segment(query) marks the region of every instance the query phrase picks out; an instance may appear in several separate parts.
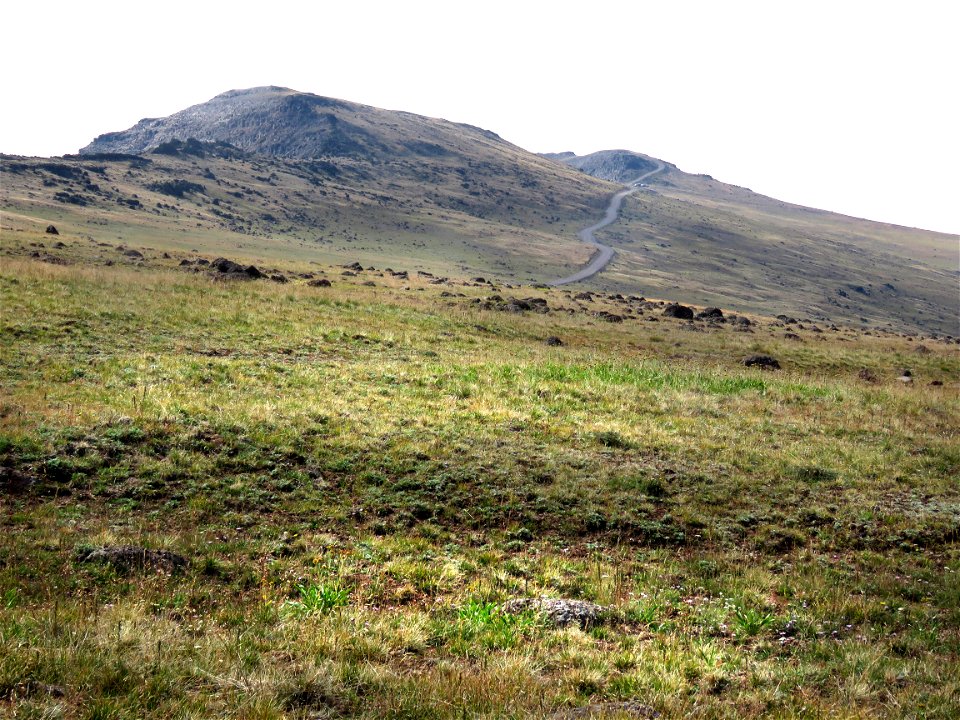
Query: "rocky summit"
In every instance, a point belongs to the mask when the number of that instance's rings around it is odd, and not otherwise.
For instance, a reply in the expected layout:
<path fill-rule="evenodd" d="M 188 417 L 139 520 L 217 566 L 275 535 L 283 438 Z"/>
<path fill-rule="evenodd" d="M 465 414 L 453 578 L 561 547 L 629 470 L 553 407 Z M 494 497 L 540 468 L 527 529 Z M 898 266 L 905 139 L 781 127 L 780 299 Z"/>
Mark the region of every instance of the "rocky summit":
<path fill-rule="evenodd" d="M 409 113 L 397 113 L 360 104 L 274 86 L 227 91 L 204 103 L 198 104 L 164 118 L 146 118 L 127 130 L 103 134 L 79 151 L 81 155 L 105 153 L 139 154 L 153 150 L 171 141 L 184 141 L 192 138 L 207 142 L 224 142 L 251 153 L 294 158 L 316 158 L 330 156 L 369 157 L 392 154 L 434 157 L 457 153 L 462 135 L 488 143 L 505 143 L 494 133 L 467 125 L 426 118 Z"/>

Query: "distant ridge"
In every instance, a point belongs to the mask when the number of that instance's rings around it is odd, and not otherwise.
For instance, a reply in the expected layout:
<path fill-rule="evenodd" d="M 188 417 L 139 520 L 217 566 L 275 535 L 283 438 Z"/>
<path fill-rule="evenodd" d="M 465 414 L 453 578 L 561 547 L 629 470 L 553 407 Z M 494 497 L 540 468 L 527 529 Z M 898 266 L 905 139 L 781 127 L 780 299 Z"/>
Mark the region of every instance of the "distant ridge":
<path fill-rule="evenodd" d="M 578 156 L 572 152 L 548 153 L 541 154 L 546 158 L 558 161 L 587 173 L 594 177 L 619 183 L 626 183 L 641 175 L 657 168 L 660 161 L 653 159 L 648 156 L 628 150 L 617 149 L 600 151 L 583 156 Z M 670 167 L 676 167 L 668 163 L 664 163 Z"/>

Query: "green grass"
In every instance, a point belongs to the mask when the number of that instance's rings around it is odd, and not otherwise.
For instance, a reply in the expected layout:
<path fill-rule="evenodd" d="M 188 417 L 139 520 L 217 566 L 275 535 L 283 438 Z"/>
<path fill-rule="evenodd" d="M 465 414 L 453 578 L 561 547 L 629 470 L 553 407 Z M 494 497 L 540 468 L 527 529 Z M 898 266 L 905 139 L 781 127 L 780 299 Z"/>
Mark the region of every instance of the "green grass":
<path fill-rule="evenodd" d="M 460 286 L 467 298 L 449 301 L 424 280 L 364 287 L 361 277 L 324 289 L 293 283 L 218 283 L 153 263 L 143 268 L 71 266 L 4 260 L 0 270 L 0 464 L 36 480 L 29 490 L 0 494 L 0 708 L 18 717 L 239 717 L 534 718 L 596 702 L 642 701 L 667 717 L 954 717 L 958 710 L 960 631 L 959 359 L 953 345 L 927 339 L 928 354 L 900 335 L 839 332 L 789 342 L 765 319 L 748 335 L 725 327 L 686 333 L 681 322 L 633 320 L 614 327 L 583 313 L 516 316 L 477 309 L 468 301 L 491 291 Z M 507 615 L 499 608 L 508 598 L 575 597 L 610 607 L 608 622 L 588 629 L 553 627 L 535 615 Z M 174 551 L 189 559 L 184 570 L 130 572 L 79 562 L 78 550 L 116 543 Z M 768 374 L 740 366 L 742 356 L 761 351 L 778 355 L 785 370 Z M 917 380 L 911 387 L 893 380 L 907 361 Z M 570 304 L 568 294 L 546 290 L 551 306 Z M 861 367 L 873 368 L 880 383 L 859 380 Z M 563 348 L 543 344 L 549 334 L 563 337 Z"/>

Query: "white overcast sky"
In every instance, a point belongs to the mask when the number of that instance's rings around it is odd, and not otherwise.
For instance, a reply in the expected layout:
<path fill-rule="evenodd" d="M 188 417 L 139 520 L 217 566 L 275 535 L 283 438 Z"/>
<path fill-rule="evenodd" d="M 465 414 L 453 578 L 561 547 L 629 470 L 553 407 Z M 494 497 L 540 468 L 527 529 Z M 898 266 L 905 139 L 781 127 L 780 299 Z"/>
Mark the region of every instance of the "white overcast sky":
<path fill-rule="evenodd" d="M 0 152 L 44 156 L 75 152 L 100 133 L 127 128 L 143 117 L 161 117 L 230 89 L 270 84 L 482 126 L 531 151 L 591 151 L 620 147 L 643 152 L 783 200 L 899 224 L 960 233 L 960 53 L 960 4 L 955 0 L 851 1 L 764 1 L 503 2 L 363 2 L 220 2 L 204 1 L 126 2 L 11 0 L 0 10 L 3 101 L 0 110 Z"/>

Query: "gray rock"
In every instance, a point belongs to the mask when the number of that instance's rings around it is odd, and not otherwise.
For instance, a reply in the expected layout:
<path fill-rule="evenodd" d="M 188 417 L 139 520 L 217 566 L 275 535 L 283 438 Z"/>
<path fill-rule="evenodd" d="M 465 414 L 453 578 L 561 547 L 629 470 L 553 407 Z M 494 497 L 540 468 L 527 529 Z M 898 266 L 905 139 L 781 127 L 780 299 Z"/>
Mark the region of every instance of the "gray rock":
<path fill-rule="evenodd" d="M 510 614 L 517 614 L 528 611 L 537 612 L 553 624 L 561 627 L 573 624 L 577 624 L 584 628 L 603 623 L 606 610 L 603 606 L 586 601 L 567 599 L 535 598 L 522 598 L 508 601 L 503 606 L 503 612 Z"/>
<path fill-rule="evenodd" d="M 624 717 L 641 718 L 658 718 L 662 716 L 650 706 L 634 701 L 618 702 L 594 703 L 586 706 L 558 711 L 548 716 L 551 720 L 576 720 L 592 718 Z"/>

